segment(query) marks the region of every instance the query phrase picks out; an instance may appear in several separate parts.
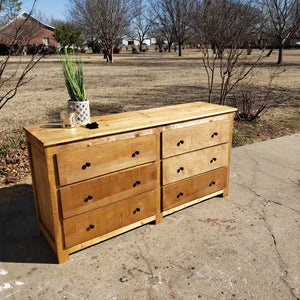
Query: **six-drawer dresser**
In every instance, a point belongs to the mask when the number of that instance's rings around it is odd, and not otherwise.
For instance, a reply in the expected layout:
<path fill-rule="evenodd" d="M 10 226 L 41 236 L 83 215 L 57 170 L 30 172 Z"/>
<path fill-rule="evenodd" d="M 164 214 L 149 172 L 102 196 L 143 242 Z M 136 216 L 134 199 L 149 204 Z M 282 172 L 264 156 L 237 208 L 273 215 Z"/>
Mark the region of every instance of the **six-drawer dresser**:
<path fill-rule="evenodd" d="M 55 252 L 59 263 L 69 260 L 69 254 L 147 223 L 154 221 L 159 224 L 164 216 L 196 203 L 218 195 L 226 196 L 228 192 L 229 169 L 234 108 L 198 102 L 95 117 L 91 121 L 99 123 L 99 128 L 91 129 L 81 126 L 74 128 L 61 128 L 59 123 L 29 126 L 25 128 L 30 158 L 33 187 L 39 228 Z"/>

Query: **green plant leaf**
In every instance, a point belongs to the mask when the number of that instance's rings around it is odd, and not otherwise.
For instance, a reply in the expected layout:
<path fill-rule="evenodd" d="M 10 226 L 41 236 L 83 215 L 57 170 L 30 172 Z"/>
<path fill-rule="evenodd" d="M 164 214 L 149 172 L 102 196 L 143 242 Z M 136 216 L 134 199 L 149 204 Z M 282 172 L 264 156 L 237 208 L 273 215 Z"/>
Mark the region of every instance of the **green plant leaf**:
<path fill-rule="evenodd" d="M 64 54 L 65 55 L 61 55 L 61 60 L 62 68 L 68 93 L 72 101 L 86 101 L 86 95 L 84 82 L 83 65 L 83 61 L 77 57 L 75 60 L 68 52 L 66 48 Z"/>

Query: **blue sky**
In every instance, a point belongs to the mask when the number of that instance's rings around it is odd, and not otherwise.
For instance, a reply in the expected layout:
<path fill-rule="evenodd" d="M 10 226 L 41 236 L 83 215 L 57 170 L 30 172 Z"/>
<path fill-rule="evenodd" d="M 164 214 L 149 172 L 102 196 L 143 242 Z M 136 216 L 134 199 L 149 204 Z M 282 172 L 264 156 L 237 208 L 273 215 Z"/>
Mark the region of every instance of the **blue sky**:
<path fill-rule="evenodd" d="M 54 20 L 55 19 L 65 20 L 65 16 L 66 8 L 69 4 L 69 0 L 37 0 L 35 8 L 35 12 L 34 15 L 39 15 L 38 13 L 40 12 L 42 16 L 43 16 L 50 19 L 53 15 Z M 33 0 L 24 0 L 23 3 L 21 11 L 25 11 L 29 12 L 32 6 L 33 2 Z"/>

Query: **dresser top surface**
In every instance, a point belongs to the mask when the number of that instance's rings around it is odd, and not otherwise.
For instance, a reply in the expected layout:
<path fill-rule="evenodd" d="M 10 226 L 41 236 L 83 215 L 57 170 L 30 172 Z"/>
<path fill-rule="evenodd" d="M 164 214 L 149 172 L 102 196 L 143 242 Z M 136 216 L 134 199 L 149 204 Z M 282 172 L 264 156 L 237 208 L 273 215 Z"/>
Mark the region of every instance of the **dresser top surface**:
<path fill-rule="evenodd" d="M 175 123 L 234 112 L 235 108 L 202 102 L 194 102 L 190 103 L 168 106 L 161 107 L 143 110 L 126 112 L 122 113 L 92 117 L 90 122 L 96 122 L 99 124 L 99 128 L 95 129 L 89 129 L 84 126 L 78 126 L 75 128 L 61 128 L 60 122 L 37 125 L 24 126 L 24 130 L 40 143 L 44 146 L 52 146 L 64 143 L 71 142 L 110 135 L 120 133 L 162 126 L 170 125 Z"/>

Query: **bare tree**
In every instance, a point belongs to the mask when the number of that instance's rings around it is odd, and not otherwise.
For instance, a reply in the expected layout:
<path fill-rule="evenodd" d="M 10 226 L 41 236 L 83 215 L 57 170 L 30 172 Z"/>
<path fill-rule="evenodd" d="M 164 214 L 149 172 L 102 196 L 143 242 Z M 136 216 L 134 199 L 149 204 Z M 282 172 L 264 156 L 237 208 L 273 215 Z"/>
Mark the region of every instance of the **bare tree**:
<path fill-rule="evenodd" d="M 300 24 L 300 0 L 263 0 L 261 3 L 262 10 L 263 10 L 266 16 L 265 28 L 267 33 L 271 37 L 278 48 L 279 48 L 277 64 L 281 64 L 283 59 L 283 50 L 289 40 L 296 32 L 299 28 Z M 271 53 L 275 45 L 273 45 L 269 54 Z"/>
<path fill-rule="evenodd" d="M 166 35 L 171 39 L 174 38 L 178 45 L 179 52 L 179 56 L 182 56 L 182 47 L 185 42 L 191 37 L 192 33 L 191 26 L 192 20 L 191 16 L 194 9 L 194 0 L 152 0 L 152 7 L 154 11 L 160 28 L 165 31 Z"/>
<path fill-rule="evenodd" d="M 117 38 L 121 37 L 126 31 L 130 24 L 131 19 L 134 17 L 134 0 L 70 0 L 70 5 L 69 14 L 72 21 L 79 26 L 79 27 L 86 36 L 101 41 L 104 47 L 104 50 L 107 62 L 113 63 L 113 48 L 116 42 Z"/>
<path fill-rule="evenodd" d="M 148 14 L 149 10 L 145 1 L 141 0 L 139 0 L 135 8 L 135 14 L 136 14 L 135 18 L 133 18 L 132 22 L 133 24 L 132 29 L 132 33 L 131 35 L 133 39 L 137 39 L 139 43 L 139 51 L 142 51 L 143 47 L 142 47 L 145 40 L 150 32 L 152 28 L 153 21 L 151 19 L 150 15 Z"/>
<path fill-rule="evenodd" d="M 5 26 L 0 29 L 2 37 L 7 45 L 7 54 L 3 56 L 0 60 L 0 110 L 16 95 L 19 88 L 23 85 L 29 82 L 32 78 L 28 78 L 28 74 L 36 65 L 43 57 L 45 55 L 32 55 L 29 60 L 28 59 L 23 67 L 20 62 L 14 69 L 8 68 L 10 60 L 14 52 L 13 48 L 18 42 L 18 48 L 23 49 L 33 36 L 31 35 L 33 30 L 32 25 L 29 21 L 29 18 L 32 12 L 36 2 L 35 0 L 32 7 L 29 17 L 22 18 L 13 23 L 13 25 L 9 27 Z M 15 1 L 9 2 L 1 0 L 0 3 L 0 14 L 5 6 L 11 3 L 15 4 Z"/>
<path fill-rule="evenodd" d="M 157 45 L 160 52 L 164 51 L 163 50 L 163 47 L 165 43 L 165 37 L 162 31 L 158 28 L 157 29 L 154 25 L 152 32 L 151 30 L 151 36 L 155 38 L 156 42 L 156 46 Z"/>
<path fill-rule="evenodd" d="M 22 2 L 21 2 L 17 0 L 1 0 L 0 3 L 0 24 L 1 26 L 6 24 L 15 17 L 16 17 L 19 12 L 20 12 Z"/>
<path fill-rule="evenodd" d="M 166 40 L 168 44 L 168 52 L 171 52 L 171 48 L 173 43 L 176 41 L 174 31 L 173 25 L 172 24 L 170 18 L 168 18 L 167 14 L 163 13 L 164 12 L 160 10 L 160 8 L 156 6 L 156 2 L 152 0 L 151 5 L 152 10 L 154 13 L 153 26 L 155 35 L 158 37 L 159 41 L 162 41 L 160 49 L 161 49 L 164 41 L 162 40 Z"/>
<path fill-rule="evenodd" d="M 200 3 L 199 2 L 195 11 L 193 27 L 198 36 L 201 45 L 201 49 L 203 56 L 203 64 L 207 74 L 208 96 L 208 101 L 212 102 L 213 93 L 217 88 L 219 92 L 219 104 L 226 105 L 227 98 L 235 86 L 241 81 L 247 77 L 261 58 L 262 53 L 253 58 L 246 59 L 245 53 L 246 49 L 245 45 L 250 37 L 255 35 L 255 29 L 257 22 L 257 15 L 255 10 L 250 4 L 229 0 L 213 0 Z M 211 47 L 216 49 L 210 50 Z"/>
<path fill-rule="evenodd" d="M 193 27 L 202 43 L 210 43 L 212 47 L 217 53 L 218 57 L 222 58 L 224 50 L 232 44 L 235 44 L 235 46 L 244 47 L 248 40 L 256 34 L 256 29 L 259 19 L 258 11 L 248 3 L 240 1 L 226 0 L 214 0 L 210 1 L 205 1 L 198 3 L 197 8 L 194 13 L 194 20 Z"/>

